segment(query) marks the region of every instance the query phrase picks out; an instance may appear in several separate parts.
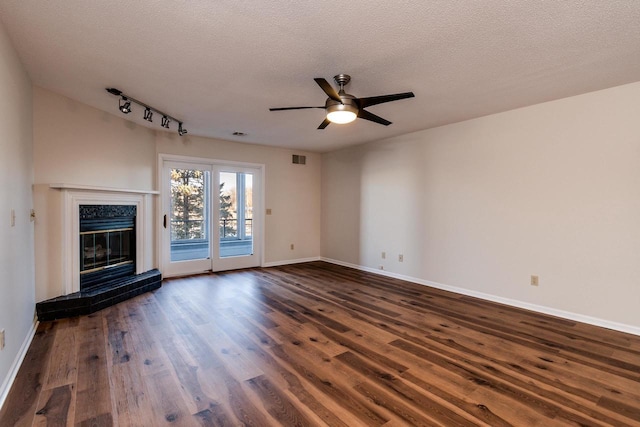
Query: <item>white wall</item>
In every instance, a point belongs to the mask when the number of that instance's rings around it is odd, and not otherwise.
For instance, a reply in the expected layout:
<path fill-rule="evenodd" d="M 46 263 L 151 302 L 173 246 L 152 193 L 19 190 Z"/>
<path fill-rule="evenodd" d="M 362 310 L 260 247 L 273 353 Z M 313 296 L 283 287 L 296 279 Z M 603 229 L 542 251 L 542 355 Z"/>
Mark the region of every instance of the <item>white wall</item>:
<path fill-rule="evenodd" d="M 640 83 L 622 86 L 428 130 L 323 155 L 323 193 L 322 257 L 374 269 L 382 265 L 389 272 L 460 289 L 467 293 L 480 294 L 564 312 L 604 324 L 611 322 L 625 330 L 640 330 Z M 530 286 L 530 275 L 539 275 L 540 287 Z M 404 254 L 404 263 L 397 262 L 399 253 Z M 387 260 L 381 260 L 381 251 L 387 251 Z"/>
<path fill-rule="evenodd" d="M 23 68 L 10 42 L 2 24 L 0 24 L 0 105 L 0 306 L 0 329 L 6 330 L 6 346 L 0 353 L 0 407 L 8 391 L 9 381 L 17 368 L 22 346 L 29 343 L 34 324 L 34 277 L 33 226 L 30 220 L 30 211 L 32 207 L 32 194 L 31 187 L 33 180 L 32 149 L 32 92 L 30 79 Z M 11 226 L 11 209 L 15 210 L 15 226 Z"/>
<path fill-rule="evenodd" d="M 168 133 L 158 133 L 157 146 L 158 153 L 198 157 L 212 159 L 265 164 L 265 209 L 271 209 L 272 214 L 265 216 L 265 263 L 272 264 L 303 259 L 320 257 L 320 224 L 321 154 L 255 145 L 238 143 L 191 136 L 182 137 Z M 306 165 L 292 164 L 292 154 L 306 154 Z M 294 250 L 289 249 L 293 242 Z"/>

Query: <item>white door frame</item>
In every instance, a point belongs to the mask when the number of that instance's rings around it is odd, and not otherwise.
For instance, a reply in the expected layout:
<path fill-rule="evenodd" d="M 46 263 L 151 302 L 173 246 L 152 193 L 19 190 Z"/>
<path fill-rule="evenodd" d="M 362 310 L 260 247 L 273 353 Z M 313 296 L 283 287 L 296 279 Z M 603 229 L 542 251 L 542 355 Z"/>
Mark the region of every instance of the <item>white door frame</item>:
<path fill-rule="evenodd" d="M 169 257 L 170 248 L 165 241 L 165 233 L 163 225 L 163 216 L 169 212 L 165 212 L 166 199 L 168 196 L 163 177 L 164 165 L 165 161 L 180 162 L 211 166 L 212 170 L 216 166 L 227 165 L 241 168 L 244 167 L 258 170 L 260 183 L 259 188 L 254 188 L 253 194 L 255 198 L 258 198 L 258 204 L 260 208 L 254 211 L 254 221 L 257 230 L 254 235 L 254 243 L 256 250 L 259 250 L 259 265 L 263 267 L 265 257 L 264 250 L 265 246 L 264 237 L 264 228 L 265 220 L 264 216 L 265 188 L 265 165 L 263 164 L 198 157 L 159 153 L 158 156 L 157 179 L 158 182 L 157 187 L 160 191 L 160 196 L 157 201 L 158 205 L 156 211 L 158 214 L 156 248 L 157 249 L 159 269 L 164 277 L 172 277 L 165 274 L 165 265 Z M 219 231 L 217 225 L 210 228 L 211 233 Z M 214 190 L 212 194 L 218 194 Z M 210 239 L 212 245 L 214 239 Z"/>

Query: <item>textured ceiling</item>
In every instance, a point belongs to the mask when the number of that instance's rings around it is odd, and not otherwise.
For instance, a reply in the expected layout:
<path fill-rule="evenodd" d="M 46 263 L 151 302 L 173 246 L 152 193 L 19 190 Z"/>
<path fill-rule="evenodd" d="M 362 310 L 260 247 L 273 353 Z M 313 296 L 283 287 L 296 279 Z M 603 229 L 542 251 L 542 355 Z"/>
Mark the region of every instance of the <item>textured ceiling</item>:
<path fill-rule="evenodd" d="M 117 115 L 117 98 L 103 90 L 111 86 L 185 121 L 189 134 L 324 152 L 352 144 L 361 143 L 640 80 L 640 0 L 515 1 L 493 0 L 308 1 L 220 0 L 118 0 L 86 1 L 1 0 L 0 17 L 34 84 Z M 323 105 L 326 97 L 312 78 L 323 77 L 333 84 L 332 76 L 345 72 L 353 77 L 346 91 L 358 97 L 413 91 L 417 97 L 372 107 L 368 110 L 393 122 L 388 128 L 362 119 L 347 125 L 330 125 L 325 131 L 316 129 L 324 117 L 322 109 L 270 112 L 269 107 Z M 146 125 L 140 107 L 125 118 Z M 248 133 L 242 138 L 231 136 L 235 130 Z M 160 130 L 159 122 L 149 125 Z"/>

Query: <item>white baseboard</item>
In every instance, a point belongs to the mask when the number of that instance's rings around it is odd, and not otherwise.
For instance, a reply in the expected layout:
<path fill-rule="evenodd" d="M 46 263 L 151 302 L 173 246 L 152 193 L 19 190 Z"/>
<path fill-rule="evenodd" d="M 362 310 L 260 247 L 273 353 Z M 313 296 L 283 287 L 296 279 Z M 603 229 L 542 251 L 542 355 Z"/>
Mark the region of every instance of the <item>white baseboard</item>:
<path fill-rule="evenodd" d="M 322 261 L 384 276 L 398 279 L 414 283 L 481 299 L 558 317 L 622 332 L 640 336 L 640 327 L 625 324 L 553 308 L 529 303 L 521 301 L 475 291 L 453 286 L 446 285 L 422 279 L 349 263 L 329 258 L 321 257 Z"/>
<path fill-rule="evenodd" d="M 317 261 L 321 260 L 321 258 L 319 257 L 310 257 L 308 258 L 302 258 L 290 260 L 286 260 L 270 262 L 266 262 L 262 264 L 262 267 L 272 267 L 284 265 L 301 263 Z"/>
<path fill-rule="evenodd" d="M 35 334 L 39 322 L 36 320 L 33 324 L 24 341 L 11 367 L 0 388 L 0 409 L 2 408 L 11 388 L 28 350 Z"/>

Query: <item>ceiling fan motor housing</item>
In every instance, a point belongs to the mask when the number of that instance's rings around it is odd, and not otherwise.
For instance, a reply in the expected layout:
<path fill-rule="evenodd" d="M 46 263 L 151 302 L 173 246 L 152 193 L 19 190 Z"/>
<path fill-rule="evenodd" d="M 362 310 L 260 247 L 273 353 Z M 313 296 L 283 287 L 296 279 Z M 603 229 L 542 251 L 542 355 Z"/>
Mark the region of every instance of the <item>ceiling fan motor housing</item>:
<path fill-rule="evenodd" d="M 340 93 L 339 95 L 343 103 L 341 103 L 330 98 L 327 99 L 325 106 L 327 113 L 338 111 L 345 111 L 352 112 L 357 115 L 359 111 L 359 107 L 356 100 L 354 96 L 348 94 Z"/>

